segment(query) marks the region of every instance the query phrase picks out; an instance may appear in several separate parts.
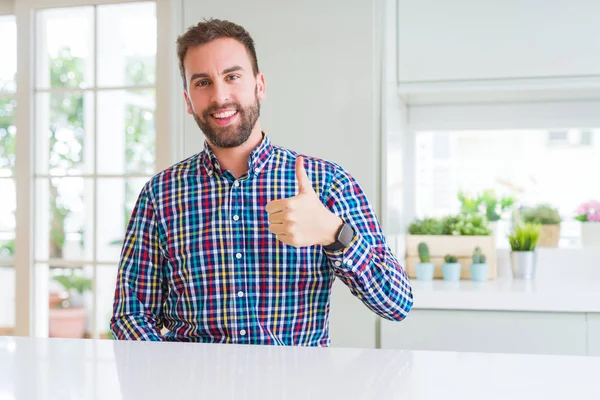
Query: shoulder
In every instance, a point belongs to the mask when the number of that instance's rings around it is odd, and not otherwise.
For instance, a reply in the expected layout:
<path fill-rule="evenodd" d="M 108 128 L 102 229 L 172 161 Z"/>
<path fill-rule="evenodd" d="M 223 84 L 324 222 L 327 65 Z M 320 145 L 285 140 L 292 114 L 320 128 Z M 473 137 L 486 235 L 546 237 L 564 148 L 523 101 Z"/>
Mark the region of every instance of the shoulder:
<path fill-rule="evenodd" d="M 305 166 L 307 173 L 311 173 L 321 175 L 326 175 L 334 178 L 340 174 L 344 175 L 348 174 L 340 164 L 317 157 L 305 154 L 280 146 L 274 146 L 273 149 L 275 162 L 280 165 L 282 164 L 291 166 L 295 166 L 296 161 L 298 157 L 303 157 L 305 161 Z"/>
<path fill-rule="evenodd" d="M 160 194 L 181 183 L 189 177 L 195 177 L 199 173 L 200 161 L 199 162 L 200 152 L 169 167 L 158 173 L 148 180 L 141 193 L 152 198 Z"/>

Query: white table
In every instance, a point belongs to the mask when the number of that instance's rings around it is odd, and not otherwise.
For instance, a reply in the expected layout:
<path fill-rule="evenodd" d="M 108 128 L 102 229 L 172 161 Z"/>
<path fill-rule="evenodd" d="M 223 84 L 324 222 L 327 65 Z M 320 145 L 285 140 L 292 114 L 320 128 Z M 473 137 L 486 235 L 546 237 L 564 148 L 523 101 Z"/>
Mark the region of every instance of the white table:
<path fill-rule="evenodd" d="M 0 399 L 36 400 L 57 399 L 138 399 L 142 400 L 187 399 L 265 399 L 401 399 L 406 400 L 429 399 L 508 399 L 514 400 L 553 399 L 600 399 L 600 358 L 592 357 L 516 355 L 417 351 L 305 348 L 286 348 L 255 346 L 200 344 L 96 341 L 92 340 L 13 338 L 0 338 Z"/>

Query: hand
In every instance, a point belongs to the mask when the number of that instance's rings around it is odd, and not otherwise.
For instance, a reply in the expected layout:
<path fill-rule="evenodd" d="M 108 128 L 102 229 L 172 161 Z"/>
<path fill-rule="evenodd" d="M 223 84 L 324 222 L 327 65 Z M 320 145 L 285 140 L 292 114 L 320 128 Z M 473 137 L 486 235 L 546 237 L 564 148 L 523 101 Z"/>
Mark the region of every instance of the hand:
<path fill-rule="evenodd" d="M 317 244 L 325 246 L 333 243 L 336 239 L 336 234 L 343 221 L 323 205 L 314 190 L 305 170 L 303 157 L 298 156 L 296 162 L 296 177 L 298 184 L 298 193 L 295 197 L 271 201 L 266 206 L 266 210 L 269 215 L 269 230 L 276 235 L 277 239 L 286 244 L 296 247 L 303 247 Z"/>

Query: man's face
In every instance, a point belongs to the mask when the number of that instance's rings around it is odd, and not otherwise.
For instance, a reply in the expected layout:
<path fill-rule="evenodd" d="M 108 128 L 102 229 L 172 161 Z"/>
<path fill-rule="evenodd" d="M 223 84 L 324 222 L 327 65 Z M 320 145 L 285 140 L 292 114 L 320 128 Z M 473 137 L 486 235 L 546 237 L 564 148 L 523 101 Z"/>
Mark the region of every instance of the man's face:
<path fill-rule="evenodd" d="M 260 102 L 264 97 L 265 89 L 263 73 L 254 76 L 250 58 L 244 46 L 236 40 L 228 38 L 221 38 L 200 46 L 188 49 L 184 62 L 187 90 L 184 94 L 187 106 L 187 112 L 192 115 L 210 143 L 217 147 L 226 148 L 236 147 L 246 142 L 259 117 L 260 109 Z"/>

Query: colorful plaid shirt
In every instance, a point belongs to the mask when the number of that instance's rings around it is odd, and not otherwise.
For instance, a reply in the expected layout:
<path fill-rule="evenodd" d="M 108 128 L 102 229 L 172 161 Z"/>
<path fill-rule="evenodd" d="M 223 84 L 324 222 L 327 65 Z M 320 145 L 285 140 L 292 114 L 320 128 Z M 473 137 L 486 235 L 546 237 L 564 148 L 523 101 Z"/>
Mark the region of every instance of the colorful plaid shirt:
<path fill-rule="evenodd" d="M 247 173 L 237 179 L 228 171 L 222 171 L 214 154 L 206 143 L 203 151 L 171 167 L 152 178 L 141 191 L 127 229 L 119 267 L 111 328 L 117 339 L 185 341 L 285 345 L 329 346 L 329 317 L 331 288 L 336 277 L 342 280 L 356 297 L 377 314 L 386 319 L 401 321 L 412 307 L 412 293 L 408 277 L 387 245 L 379 224 L 365 195 L 355 180 L 337 164 L 306 156 L 305 168 L 317 194 L 326 207 L 355 229 L 356 233 L 349 246 L 343 250 L 329 251 L 319 245 L 297 248 L 279 242 L 268 229 L 268 215 L 264 208 L 271 200 L 291 197 L 297 194 L 295 163 L 298 153 L 273 145 L 265 134 L 263 141 L 249 156 Z"/>

